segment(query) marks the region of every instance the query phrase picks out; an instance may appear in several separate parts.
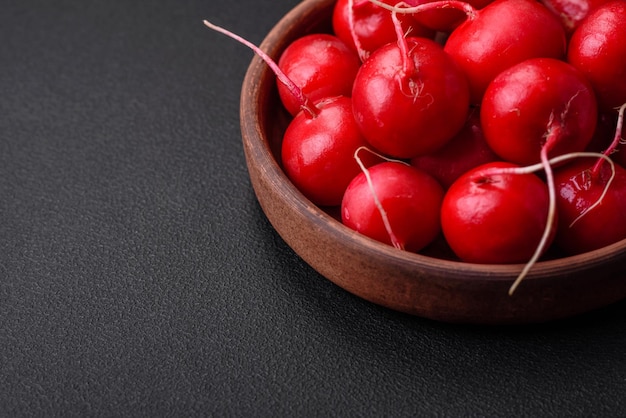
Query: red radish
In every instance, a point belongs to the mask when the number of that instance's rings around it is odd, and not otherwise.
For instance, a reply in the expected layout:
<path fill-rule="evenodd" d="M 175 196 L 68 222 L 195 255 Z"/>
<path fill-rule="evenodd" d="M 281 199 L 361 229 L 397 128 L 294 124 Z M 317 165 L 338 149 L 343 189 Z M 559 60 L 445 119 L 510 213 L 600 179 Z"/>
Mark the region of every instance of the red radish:
<path fill-rule="evenodd" d="M 300 38 L 289 44 L 279 58 L 278 65 L 285 75 L 295 83 L 309 99 L 314 102 L 324 98 L 343 95 L 350 96 L 354 79 L 361 63 L 358 55 L 337 37 L 329 34 L 311 34 Z M 295 115 L 300 109 L 300 100 L 294 96 L 287 86 L 279 83 L 278 90 L 281 100 L 291 115 Z"/>
<path fill-rule="evenodd" d="M 363 61 L 375 50 L 388 43 L 396 41 L 396 34 L 394 24 L 390 12 L 372 3 L 368 0 L 338 0 L 333 10 L 332 24 L 335 35 L 360 54 Z M 404 32 L 416 36 L 432 38 L 434 34 L 433 30 L 427 29 L 417 22 L 411 15 L 398 16 Z M 390 4 L 396 0 L 384 0 Z"/>
<path fill-rule="evenodd" d="M 505 264 L 526 262 L 531 259 L 543 238 L 549 214 L 549 193 L 547 185 L 536 175 L 531 173 L 509 173 L 505 170 L 519 168 L 515 164 L 504 162 L 495 162 L 482 165 L 461 176 L 449 189 L 443 201 L 441 214 L 443 234 L 454 253 L 463 261 L 475 263 L 490 263 Z M 547 236 L 547 241 L 541 248 L 547 248 L 554 237 L 553 228 Z"/>
<path fill-rule="evenodd" d="M 287 175 L 298 189 L 315 204 L 321 206 L 337 206 L 341 204 L 344 192 L 349 183 L 361 171 L 353 156 L 356 150 L 366 144 L 352 115 L 352 102 L 350 98 L 340 96 L 316 103 L 319 113 L 313 118 L 305 112 L 299 112 L 290 123 L 283 137 L 281 156 L 283 167 Z M 374 160 L 370 154 L 365 165 L 370 165 Z"/>
<path fill-rule="evenodd" d="M 368 237 L 403 250 L 418 252 L 436 239 L 440 233 L 440 209 L 444 194 L 443 188 L 437 181 L 424 172 L 401 162 L 386 161 L 365 169 L 349 185 L 343 198 L 341 212 L 343 223 L 350 228 Z"/>
<path fill-rule="evenodd" d="M 626 37 L 626 1 L 620 0 L 603 4 L 593 11 L 579 26 L 571 37 L 567 54 L 567 61 L 580 70 L 590 81 L 597 95 L 598 101 L 601 109 L 606 110 L 621 106 L 626 100 Z"/>
<path fill-rule="evenodd" d="M 601 248 L 626 238 L 626 169 L 613 163 L 609 157 L 620 146 L 626 103 L 619 108 L 613 140 L 603 153 L 603 157 L 592 162 L 580 160 L 558 169 L 554 176 L 557 191 L 557 202 L 560 218 L 556 241 L 559 246 L 569 254 L 577 254 Z"/>
<path fill-rule="evenodd" d="M 626 238 L 626 169 L 616 164 L 609 158 L 622 143 L 622 131 L 626 103 L 619 108 L 613 139 L 601 155 L 592 162 L 580 160 L 557 169 L 554 176 L 557 193 L 557 203 L 560 215 L 559 226 L 556 241 L 560 247 L 569 254 L 577 254 L 601 248 Z"/>
<path fill-rule="evenodd" d="M 500 160 L 486 143 L 482 131 L 478 109 L 473 109 L 463 129 L 440 149 L 433 153 L 413 158 L 410 164 L 430 174 L 442 184 L 447 189 L 456 179 L 469 170 L 485 163 Z"/>
<path fill-rule="evenodd" d="M 566 47 L 565 32 L 557 18 L 536 0 L 497 0 L 478 11 L 477 11 L 451 33 L 445 45 L 445 51 L 456 60 L 468 76 L 473 104 L 479 104 L 486 88 L 493 78 L 502 71 L 529 58 L 541 57 L 564 58 Z"/>
<path fill-rule="evenodd" d="M 574 152 L 583 151 L 591 141 L 596 126 L 597 116 L 597 107 L 594 92 L 585 77 L 571 65 L 559 60 L 547 58 L 538 58 L 525 61 L 502 72 L 492 81 L 485 93 L 481 108 L 481 120 L 486 141 L 489 145 L 502 159 L 522 165 L 533 164 L 541 160 L 541 152 L 545 151 L 548 157 Z"/>
<path fill-rule="evenodd" d="M 576 161 L 556 169 L 554 177 L 557 191 L 557 205 L 559 213 L 559 225 L 555 243 L 568 254 L 573 255 L 601 248 L 626 238 L 626 170 L 622 166 L 603 163 L 594 171 L 594 163 L 587 159 Z"/>
<path fill-rule="evenodd" d="M 405 37 L 399 31 L 398 42 L 385 45 L 374 52 L 357 73 L 352 93 L 355 118 L 366 140 L 376 149 L 383 153 L 396 158 L 410 158 L 432 152 L 441 147 L 459 131 L 465 122 L 469 107 L 469 91 L 465 75 L 436 42 L 425 38 Z"/>
<path fill-rule="evenodd" d="M 359 131 L 353 116 L 351 99 L 343 96 L 328 97 L 314 102 L 281 70 L 275 61 L 255 45 L 233 33 L 204 20 L 206 26 L 230 37 L 250 48 L 267 63 L 277 76 L 280 85 L 284 86 L 298 104 L 299 111 L 288 125 L 283 140 L 281 157 L 286 173 L 292 181 L 315 205 L 339 205 L 345 189 L 354 176 L 360 173 L 360 167 L 352 157 L 358 148 L 363 146 L 365 142 Z"/>
<path fill-rule="evenodd" d="M 568 35 L 572 33 L 586 17 L 591 12 L 601 5 L 610 0 L 541 0 L 541 2 L 559 18 Z"/>

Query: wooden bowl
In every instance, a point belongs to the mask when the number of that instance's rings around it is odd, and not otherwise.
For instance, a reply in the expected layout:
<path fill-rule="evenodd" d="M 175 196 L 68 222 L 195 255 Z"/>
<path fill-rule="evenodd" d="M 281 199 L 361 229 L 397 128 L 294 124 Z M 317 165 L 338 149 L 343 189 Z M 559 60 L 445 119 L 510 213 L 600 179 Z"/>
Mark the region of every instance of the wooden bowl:
<path fill-rule="evenodd" d="M 341 224 L 335 215 L 317 207 L 301 194 L 285 175 L 280 165 L 280 146 L 282 134 L 289 119 L 278 99 L 274 75 L 262 60 L 256 57 L 251 62 L 243 83 L 241 98 L 241 125 L 245 155 L 252 185 L 262 209 L 273 226 L 288 245 L 305 261 L 327 279 L 349 292 L 376 304 L 417 316 L 453 323 L 494 324 L 537 323 L 573 316 L 613 303 L 626 297 L 626 240 L 602 249 L 580 255 L 543 261 L 536 264 L 511 297 L 508 291 L 523 265 L 484 265 L 464 263 L 434 253 L 428 255 L 409 253 L 364 237 Z M 334 0 L 306 0 L 286 15 L 270 32 L 260 47 L 276 60 L 290 42 L 307 33 L 329 31 Z"/>

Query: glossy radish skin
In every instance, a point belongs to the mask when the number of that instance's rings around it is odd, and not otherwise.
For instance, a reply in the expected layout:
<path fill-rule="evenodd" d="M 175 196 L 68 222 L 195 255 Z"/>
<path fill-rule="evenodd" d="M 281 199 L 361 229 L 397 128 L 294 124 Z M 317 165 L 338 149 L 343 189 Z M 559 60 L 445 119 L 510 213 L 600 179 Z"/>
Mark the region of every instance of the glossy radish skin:
<path fill-rule="evenodd" d="M 610 2 L 600 6 L 587 17 L 579 26 L 570 39 L 567 56 L 567 61 L 580 70 L 590 81 L 596 93 L 600 107 L 605 111 L 620 106 L 626 102 L 626 1 L 620 0 Z"/>
<path fill-rule="evenodd" d="M 626 238 L 626 170 L 619 165 L 615 165 L 615 176 L 600 204 L 589 211 L 572 225 L 575 220 L 598 200 L 603 192 L 611 175 L 611 169 L 609 163 L 603 163 L 595 174 L 592 170 L 594 163 L 587 158 L 578 160 L 559 168 L 555 172 L 555 182 L 557 190 L 557 206 L 559 213 L 559 220 L 556 244 L 568 254 L 574 255 L 601 248 Z"/>
<path fill-rule="evenodd" d="M 540 161 L 540 152 L 544 146 L 549 147 L 547 156 L 552 157 L 572 152 L 583 151 L 591 141 L 596 127 L 597 115 L 597 105 L 594 93 L 589 83 L 581 73 L 569 64 L 560 60 L 545 58 L 538 58 L 525 61 L 510 68 L 499 74 L 489 86 L 485 93 L 481 108 L 481 120 L 486 141 L 494 152 L 505 160 L 522 165 L 530 165 Z M 546 144 L 546 136 L 550 136 L 550 141 Z"/>
<path fill-rule="evenodd" d="M 363 64 L 356 77 L 352 94 L 355 117 L 360 128 L 367 141 L 376 149 L 383 153 L 396 158 L 410 158 L 432 152 L 440 148 L 456 134 L 464 125 L 469 108 L 469 91 L 465 75 L 436 42 L 428 39 L 408 37 L 406 41 L 406 50 L 400 47 L 401 42 L 388 44 L 380 48 Z"/>
<path fill-rule="evenodd" d="M 440 233 L 440 210 L 444 192 L 440 184 L 430 176 L 422 171 L 400 162 L 383 162 L 369 168 L 368 173 L 372 183 L 369 183 L 366 175 L 363 171 L 349 185 L 344 196 L 341 210 L 342 222 L 350 228 L 368 237 L 406 251 L 418 252 L 436 239 Z M 388 221 L 388 226 L 385 225 L 384 216 Z"/>
<path fill-rule="evenodd" d="M 309 100 L 313 102 L 329 97 L 340 96 L 350 96 L 354 79 L 361 63 L 358 55 L 336 36 L 327 34 L 311 34 L 300 38 L 291 43 L 280 56 L 278 66 L 291 81 L 298 86 Z M 301 103 L 284 84 L 278 83 L 278 89 L 279 95 L 285 107 L 292 116 L 300 111 Z"/>
<path fill-rule="evenodd" d="M 390 12 L 372 3 L 368 0 L 338 0 L 333 9 L 332 24 L 335 35 L 360 54 L 364 60 L 374 51 L 387 43 L 396 41 L 395 27 Z M 397 16 L 405 33 L 409 32 L 413 36 L 434 38 L 434 31 L 426 28 L 420 24 L 410 15 Z M 391 5 L 396 4 L 394 0 L 387 0 L 384 2 Z M 352 11 L 349 9 L 352 4 Z"/>
<path fill-rule="evenodd" d="M 282 165 L 287 175 L 297 188 L 317 206 L 339 206 L 345 190 L 350 182 L 361 170 L 354 158 L 355 151 L 366 144 L 353 118 L 351 99 L 341 96 L 335 98 L 324 100 L 316 104 L 318 112 L 315 117 L 304 111 L 299 112 L 289 124 L 283 138 L 281 153 Z M 367 155 L 363 158 L 366 162 L 372 160 L 372 155 Z"/>
<path fill-rule="evenodd" d="M 610 0 L 541 0 L 541 2 L 559 18 L 568 35 L 572 33 L 589 14 L 598 7 Z"/>
<path fill-rule="evenodd" d="M 516 167 L 513 163 L 495 162 L 480 166 L 461 176 L 449 189 L 442 204 L 441 220 L 443 233 L 452 250 L 462 261 L 486 264 L 490 263 L 505 264 L 527 262 L 533 255 L 542 237 L 547 221 L 549 198 L 547 186 L 536 174 L 493 174 L 493 168 Z M 554 239 L 552 234 L 550 242 Z"/>
<path fill-rule="evenodd" d="M 511 66 L 530 58 L 541 57 L 564 58 L 566 50 L 566 38 L 564 29 L 558 19 L 544 6 L 536 0 L 497 0 L 472 15 L 451 33 L 445 45 L 445 51 L 456 60 L 468 77 L 471 93 L 471 102 L 479 105 L 486 87 L 496 75 Z"/>
<path fill-rule="evenodd" d="M 442 184 L 447 189 L 458 178 L 467 171 L 485 163 L 499 160 L 498 156 L 489 147 L 483 136 L 478 110 L 474 110 L 470 114 L 469 118 L 461 131 L 440 149 L 430 154 L 413 158 L 410 164 L 430 174 Z"/>

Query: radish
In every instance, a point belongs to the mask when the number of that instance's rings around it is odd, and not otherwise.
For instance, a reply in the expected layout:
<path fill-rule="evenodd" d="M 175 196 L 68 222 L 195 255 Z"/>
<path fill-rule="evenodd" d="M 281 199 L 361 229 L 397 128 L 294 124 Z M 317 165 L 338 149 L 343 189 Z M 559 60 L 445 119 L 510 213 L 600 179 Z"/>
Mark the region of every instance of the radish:
<path fill-rule="evenodd" d="M 361 172 L 361 166 L 355 162 L 353 156 L 357 149 L 366 144 L 356 124 L 352 111 L 352 100 L 348 97 L 342 96 L 326 97 L 314 102 L 281 70 L 277 63 L 255 45 L 235 34 L 207 21 L 203 21 L 207 27 L 226 35 L 250 48 L 265 61 L 276 75 L 279 82 L 293 98 L 300 110 L 290 122 L 284 134 L 281 152 L 281 160 L 287 175 L 297 188 L 315 204 L 322 206 L 339 206 L 345 189 L 354 176 Z"/>
<path fill-rule="evenodd" d="M 434 241 L 440 235 L 440 209 L 444 194 L 442 186 L 428 174 L 405 163 L 397 161 L 386 161 L 367 168 L 363 167 L 363 172 L 355 177 L 346 190 L 341 207 L 341 217 L 344 225 L 368 237 L 406 251 L 418 252 Z"/>
<path fill-rule="evenodd" d="M 591 12 L 601 5 L 607 2 L 609 0 L 541 0 L 541 2 L 559 18 L 568 35 L 570 35 Z"/>
<path fill-rule="evenodd" d="M 502 72 L 491 82 L 485 93 L 481 108 L 481 120 L 486 141 L 496 154 L 505 160 L 522 165 L 533 164 L 541 160 L 541 154 L 545 152 L 546 158 L 567 153 L 583 151 L 592 140 L 597 120 L 597 105 L 592 87 L 583 75 L 571 65 L 559 60 L 547 58 L 537 58 L 525 61 Z"/>
<path fill-rule="evenodd" d="M 498 156 L 493 152 L 484 139 L 478 110 L 473 108 L 463 129 L 440 149 L 430 154 L 416 157 L 410 160 L 412 165 L 429 173 L 442 184 L 447 189 L 456 179 L 469 170 L 485 163 L 499 160 Z"/>
<path fill-rule="evenodd" d="M 396 40 L 396 35 L 394 23 L 390 12 L 366 0 L 338 0 L 333 9 L 332 24 L 335 35 L 357 52 L 364 62 L 373 51 L 386 44 Z M 434 30 L 426 28 L 415 20 L 411 15 L 398 16 L 403 30 L 413 36 L 434 38 Z M 384 0 L 389 3 L 395 0 Z"/>
<path fill-rule="evenodd" d="M 569 254 L 577 254 L 601 248 L 626 238 L 626 169 L 613 163 L 609 157 L 620 146 L 626 103 L 619 108 L 613 140 L 603 153 L 603 157 L 592 162 L 580 160 L 557 169 L 554 176 L 557 192 L 557 202 L 560 218 L 556 241 L 559 246 Z"/>
<path fill-rule="evenodd" d="M 281 150 L 281 159 L 285 172 L 299 190 L 317 206 L 337 206 L 341 204 L 344 192 L 350 182 L 360 171 L 359 165 L 353 159 L 354 151 L 366 145 L 352 114 L 352 102 L 350 98 L 340 96 L 317 102 L 318 113 L 314 118 L 305 112 L 299 112 L 292 120 L 284 134 Z M 366 165 L 370 165 L 377 160 L 370 156 L 365 157 Z"/>
<path fill-rule="evenodd" d="M 601 248 L 626 238 L 626 169 L 620 166 L 607 163 L 602 164 L 594 170 L 594 163 L 587 160 L 580 160 L 556 169 L 554 176 L 557 192 L 557 205 L 560 217 L 556 239 L 556 244 L 568 254 L 573 255 Z"/>
<path fill-rule="evenodd" d="M 601 109 L 608 110 L 618 107 L 626 102 L 626 42 L 626 1 L 620 0 L 606 3 L 598 7 L 583 21 L 572 35 L 568 46 L 567 61 L 582 72 L 590 81 L 597 95 L 598 101 Z"/>
<path fill-rule="evenodd" d="M 446 143 L 462 128 L 469 110 L 469 90 L 465 76 L 455 63 L 435 41 L 426 38 L 404 37 L 399 24 L 396 24 L 398 42 L 388 44 L 378 49 L 364 62 L 356 76 L 352 93 L 354 114 L 361 131 L 369 143 L 380 152 L 395 158 L 410 158 L 435 151 Z"/>
<path fill-rule="evenodd" d="M 311 101 L 316 101 L 327 97 L 340 96 L 350 96 L 354 79 L 361 63 L 358 55 L 337 37 L 329 34 L 310 34 L 302 37 L 289 44 L 279 58 L 278 65 L 285 75 L 294 82 Z M 279 83 L 277 87 L 282 102 L 291 115 L 295 115 L 300 109 L 301 102 L 285 84 Z"/>
<path fill-rule="evenodd" d="M 534 173 L 510 173 L 505 170 L 520 168 L 516 165 L 508 162 L 493 162 L 482 165 L 467 172 L 454 182 L 447 192 L 442 204 L 441 218 L 443 234 L 454 253 L 464 262 L 505 264 L 526 262 L 532 258 L 543 237 L 549 213 L 549 194 L 547 185 Z M 551 229 L 542 248 L 547 248 L 553 239 L 555 227 Z"/>
<path fill-rule="evenodd" d="M 419 14 L 428 11 L 445 8 L 452 8 L 464 11 L 468 18 L 451 32 L 445 43 L 444 50 L 457 62 L 468 77 L 472 104 L 479 105 L 486 87 L 497 74 L 511 66 L 528 59 L 537 57 L 564 58 L 566 51 L 566 35 L 564 29 L 556 16 L 536 0 L 497 0 L 478 10 L 469 3 L 453 0 L 443 0 L 420 4 L 414 7 L 391 7 L 381 4 L 379 0 L 369 0 L 397 13 Z"/>

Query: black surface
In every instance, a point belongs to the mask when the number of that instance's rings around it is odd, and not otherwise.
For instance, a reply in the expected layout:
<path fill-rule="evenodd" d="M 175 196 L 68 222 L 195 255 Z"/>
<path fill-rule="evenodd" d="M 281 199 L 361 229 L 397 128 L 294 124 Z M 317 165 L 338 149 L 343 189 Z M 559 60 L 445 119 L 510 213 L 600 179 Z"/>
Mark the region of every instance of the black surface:
<path fill-rule="evenodd" d="M 0 8 L 0 415 L 5 416 L 536 416 L 623 416 L 626 410 L 626 303 L 620 303 L 584 316 L 550 324 L 511 328 L 489 328 L 446 325 L 393 312 L 353 297 L 319 276 L 294 255 L 271 228 L 257 204 L 247 176 L 241 144 L 238 114 L 239 91 L 251 52 L 201 25 L 206 17 L 259 43 L 272 25 L 298 1 L 246 0 L 235 2 L 160 0 L 141 2 L 97 0 L 8 0 Z"/>

